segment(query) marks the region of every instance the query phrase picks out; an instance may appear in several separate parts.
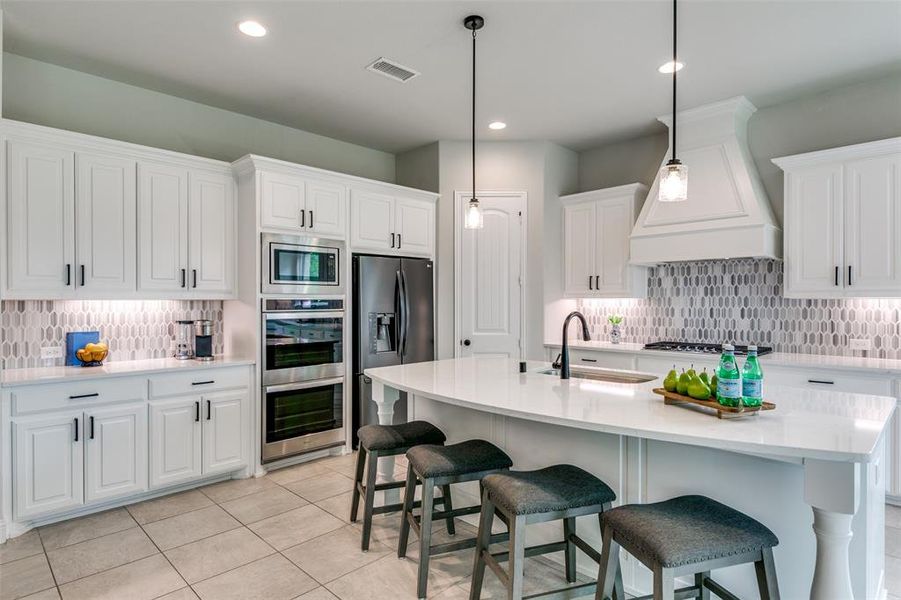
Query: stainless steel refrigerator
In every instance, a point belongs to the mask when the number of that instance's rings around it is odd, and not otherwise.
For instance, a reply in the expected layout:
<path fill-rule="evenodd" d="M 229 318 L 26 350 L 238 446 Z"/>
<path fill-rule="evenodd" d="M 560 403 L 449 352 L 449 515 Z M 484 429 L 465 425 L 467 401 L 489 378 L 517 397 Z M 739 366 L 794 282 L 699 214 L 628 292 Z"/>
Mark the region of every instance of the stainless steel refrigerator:
<path fill-rule="evenodd" d="M 434 360 L 433 263 L 427 259 L 353 254 L 353 359 L 354 379 L 353 386 L 354 410 L 353 421 L 354 447 L 357 443 L 356 432 L 360 426 L 378 422 L 377 411 L 371 395 L 371 380 L 362 373 L 369 368 L 428 361 Z M 406 422 L 406 396 L 402 394 L 395 406 L 394 423 Z"/>

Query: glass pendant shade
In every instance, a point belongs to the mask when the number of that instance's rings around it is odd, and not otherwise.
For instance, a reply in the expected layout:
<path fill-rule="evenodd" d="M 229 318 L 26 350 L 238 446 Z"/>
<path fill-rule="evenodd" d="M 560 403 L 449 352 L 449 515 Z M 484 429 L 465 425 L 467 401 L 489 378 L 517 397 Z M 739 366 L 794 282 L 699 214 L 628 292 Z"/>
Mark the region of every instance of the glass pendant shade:
<path fill-rule="evenodd" d="M 483 226 L 483 215 L 479 203 L 477 199 L 470 200 L 465 212 L 464 224 L 464 228 L 469 229 L 481 229 Z"/>
<path fill-rule="evenodd" d="M 661 202 L 679 202 L 687 200 L 688 180 L 688 171 L 687 167 L 677 160 L 671 160 L 661 168 L 659 179 L 659 189 L 658 200 Z"/>

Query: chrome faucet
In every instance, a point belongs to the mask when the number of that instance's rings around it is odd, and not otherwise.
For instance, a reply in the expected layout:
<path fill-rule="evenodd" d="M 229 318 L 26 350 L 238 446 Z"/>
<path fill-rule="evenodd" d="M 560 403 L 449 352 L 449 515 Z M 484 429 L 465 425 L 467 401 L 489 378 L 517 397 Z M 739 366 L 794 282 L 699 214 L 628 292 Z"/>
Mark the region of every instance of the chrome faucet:
<path fill-rule="evenodd" d="M 590 333 L 588 327 L 587 320 L 581 312 L 577 311 L 572 311 L 566 318 L 563 325 L 561 354 L 560 363 L 560 379 L 570 379 L 570 368 L 568 338 L 568 330 L 570 322 L 574 317 L 581 321 L 582 331 L 582 336 L 584 341 L 590 341 Z"/>

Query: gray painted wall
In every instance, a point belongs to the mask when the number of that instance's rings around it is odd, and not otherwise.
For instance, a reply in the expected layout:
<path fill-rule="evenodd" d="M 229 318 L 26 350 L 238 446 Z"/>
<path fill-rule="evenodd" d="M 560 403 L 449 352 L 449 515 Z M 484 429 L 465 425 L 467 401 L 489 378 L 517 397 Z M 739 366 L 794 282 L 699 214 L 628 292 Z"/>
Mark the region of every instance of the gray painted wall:
<path fill-rule="evenodd" d="M 877 140 L 901 135 L 901 73 L 890 76 L 840 88 L 775 105 L 761 108 L 751 117 L 748 127 L 749 147 L 778 220 L 782 222 L 783 206 L 783 172 L 770 161 L 776 157 Z M 585 191 L 634 182 L 651 183 L 665 156 L 668 144 L 666 129 L 662 125 L 659 134 L 614 143 L 579 154 L 580 190 Z"/>
<path fill-rule="evenodd" d="M 439 193 L 439 142 L 434 142 L 396 155 L 396 182 L 407 186 Z"/>
<path fill-rule="evenodd" d="M 393 183 L 395 176 L 395 158 L 392 154 L 341 141 L 172 96 L 4 52 L 2 80 L 3 117 L 232 162 L 247 152 Z"/>

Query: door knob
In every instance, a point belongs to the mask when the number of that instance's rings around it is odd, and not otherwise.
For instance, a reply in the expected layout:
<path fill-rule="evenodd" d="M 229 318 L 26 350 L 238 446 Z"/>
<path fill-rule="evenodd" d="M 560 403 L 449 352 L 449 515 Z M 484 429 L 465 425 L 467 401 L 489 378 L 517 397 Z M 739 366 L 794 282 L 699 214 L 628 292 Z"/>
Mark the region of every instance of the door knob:
<path fill-rule="evenodd" d="M 471 341 L 469 339 L 465 339 L 463 340 L 462 341 L 462 345 L 467 347 L 471 345 Z"/>

